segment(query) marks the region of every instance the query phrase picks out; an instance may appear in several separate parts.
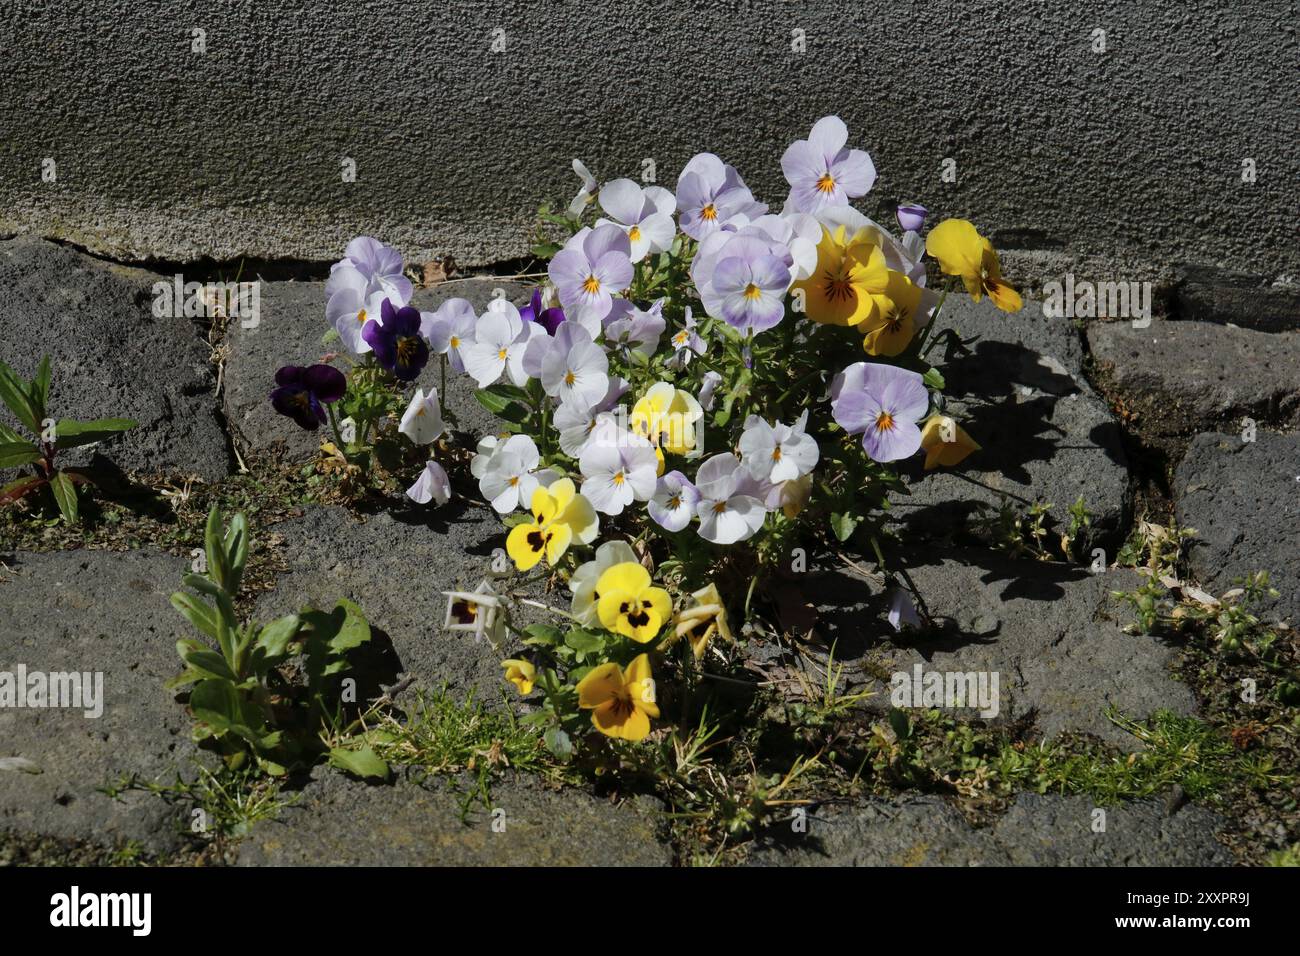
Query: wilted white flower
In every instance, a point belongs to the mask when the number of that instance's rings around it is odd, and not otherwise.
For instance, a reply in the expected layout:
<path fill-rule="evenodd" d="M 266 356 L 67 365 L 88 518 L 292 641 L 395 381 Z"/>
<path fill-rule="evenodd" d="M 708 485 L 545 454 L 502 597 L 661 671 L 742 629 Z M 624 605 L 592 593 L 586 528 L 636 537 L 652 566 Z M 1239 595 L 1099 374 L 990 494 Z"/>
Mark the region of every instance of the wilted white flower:
<path fill-rule="evenodd" d="M 438 505 L 445 505 L 451 498 L 451 489 L 449 479 L 446 472 L 438 462 L 430 459 L 413 485 L 406 492 L 407 497 L 419 504 L 425 504 L 435 499 Z"/>
<path fill-rule="evenodd" d="M 417 389 L 407 409 L 401 419 L 399 431 L 410 439 L 415 445 L 427 445 L 439 438 L 445 431 L 445 425 L 442 418 L 439 405 L 439 394 L 437 388 L 431 388 L 427 396 L 422 389 Z"/>

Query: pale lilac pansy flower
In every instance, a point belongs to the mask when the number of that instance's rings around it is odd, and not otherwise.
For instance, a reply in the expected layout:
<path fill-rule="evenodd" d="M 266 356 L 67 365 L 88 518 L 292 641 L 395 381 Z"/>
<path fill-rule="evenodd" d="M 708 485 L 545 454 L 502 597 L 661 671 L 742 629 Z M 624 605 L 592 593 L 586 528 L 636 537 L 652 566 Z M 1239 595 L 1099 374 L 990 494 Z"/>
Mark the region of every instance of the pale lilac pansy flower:
<path fill-rule="evenodd" d="M 591 202 L 597 188 L 597 181 L 579 159 L 574 158 L 572 162 L 573 171 L 581 179 L 581 185 L 579 191 L 571 202 L 567 210 L 569 218 L 578 219 L 589 202 Z"/>
<path fill-rule="evenodd" d="M 604 342 L 611 351 L 616 350 L 626 357 L 634 353 L 646 359 L 650 358 L 658 348 L 659 340 L 666 328 L 666 321 L 662 314 L 663 298 L 653 303 L 648 310 L 642 310 L 626 299 L 615 300 L 606 319 L 604 329 Z"/>
<path fill-rule="evenodd" d="M 621 228 L 612 223 L 577 233 L 565 247 L 552 258 L 548 273 L 567 315 L 586 326 L 591 322 L 599 323 L 609 313 L 614 294 L 626 288 L 632 281 L 633 269 L 630 257 L 630 241 Z"/>
<path fill-rule="evenodd" d="M 407 497 L 419 504 L 426 504 L 433 500 L 439 505 L 447 504 L 451 496 L 451 489 L 449 479 L 445 470 L 437 461 L 429 460 L 414 484 L 405 491 Z"/>
<path fill-rule="evenodd" d="M 496 511 L 503 514 L 511 513 L 522 504 L 525 508 L 530 507 L 534 491 L 540 486 L 547 486 L 558 476 L 548 469 L 539 469 L 540 454 L 533 440 L 527 435 L 514 435 L 497 445 L 483 469 L 479 482 L 480 491 Z"/>
<path fill-rule="evenodd" d="M 695 355 L 703 355 L 708 348 L 701 335 L 696 330 L 697 326 L 691 306 L 685 306 L 683 326 L 672 335 L 670 342 L 673 351 L 666 361 L 668 367 L 674 369 L 684 369 Z"/>
<path fill-rule="evenodd" d="M 647 505 L 648 512 L 654 521 L 667 530 L 674 532 L 683 530 L 695 516 L 696 507 L 700 499 L 700 492 L 680 471 L 671 471 L 658 478 L 655 493 Z"/>
<path fill-rule="evenodd" d="M 716 231 L 737 215 L 754 218 L 763 214 L 768 207 L 756 201 L 736 170 L 711 153 L 700 153 L 687 162 L 678 180 L 676 198 L 682 232 L 699 241 Z"/>
<path fill-rule="evenodd" d="M 850 434 L 861 434 L 863 447 L 871 459 L 878 462 L 888 462 L 908 458 L 920 448 L 921 434 L 917 422 L 926 415 L 929 407 L 929 393 L 920 374 L 886 364 L 859 362 L 849 366 L 832 383 L 832 416 Z"/>
<path fill-rule="evenodd" d="M 620 428 L 615 417 L 607 413 L 598 417 L 597 424 L 579 459 L 579 468 L 583 478 L 581 492 L 600 513 L 617 516 L 634 501 L 648 501 L 655 491 L 658 461 L 654 447 L 645 438 Z"/>
<path fill-rule="evenodd" d="M 897 207 L 896 214 L 897 221 L 905 233 L 910 232 L 919 233 L 923 227 L 928 211 L 924 206 L 917 204 L 902 204 Z"/>
<path fill-rule="evenodd" d="M 382 292 L 399 307 L 408 304 L 413 290 L 411 282 L 404 276 L 402 256 L 395 249 L 373 238 L 362 236 L 353 239 L 345 249 L 345 258 L 333 264 L 325 286 L 328 299 L 343 288 L 356 285 L 359 278 L 365 299 L 376 292 Z"/>
<path fill-rule="evenodd" d="M 358 274 L 354 274 L 340 284 L 335 294 L 331 296 L 326 305 L 326 317 L 337 333 L 344 347 L 354 355 L 363 355 L 372 351 L 370 344 L 362 337 L 366 324 L 380 320 L 383 302 L 389 297 L 383 289 L 366 294 L 366 281 Z"/>
<path fill-rule="evenodd" d="M 695 509 L 700 521 L 699 532 L 700 536 L 716 544 L 732 544 L 752 537 L 762 525 L 766 516 L 766 509 L 762 498 L 755 492 L 762 492 L 732 453 L 722 453 L 711 457 L 702 463 L 697 473 L 695 483 L 700 495 Z"/>
<path fill-rule="evenodd" d="M 796 211 L 814 213 L 828 206 L 847 206 L 850 199 L 863 195 L 870 190 L 876 179 L 876 171 L 871 159 L 865 151 L 846 148 L 848 129 L 838 116 L 826 116 L 816 122 L 807 140 L 794 141 L 786 150 L 781 159 L 782 172 L 791 187 L 790 203 Z"/>
<path fill-rule="evenodd" d="M 404 434 L 417 446 L 430 444 L 444 433 L 445 425 L 441 415 L 438 388 L 431 388 L 427 394 L 421 389 L 417 389 L 407 409 L 402 416 L 399 427 L 400 433 Z"/>
<path fill-rule="evenodd" d="M 447 355 L 449 364 L 458 374 L 465 371 L 461 350 L 473 342 L 477 318 L 473 305 L 466 298 L 448 298 L 433 312 L 421 312 L 421 333 L 429 343 L 432 352 Z"/>
<path fill-rule="evenodd" d="M 540 362 L 538 377 L 546 394 L 562 402 L 578 402 L 591 405 L 604 397 L 609 388 L 608 356 L 583 327 L 573 323 L 563 323 L 551 341 L 551 346 Z"/>
<path fill-rule="evenodd" d="M 738 444 L 744 465 L 754 477 L 779 484 L 810 473 L 819 461 L 819 450 L 816 440 L 805 432 L 809 411 L 805 409 L 798 419 L 790 426 L 779 422 L 772 426 L 754 414 L 747 418 Z"/>
<path fill-rule="evenodd" d="M 725 320 L 736 329 L 762 331 L 779 323 L 784 314 L 784 297 L 792 279 L 793 258 L 789 248 L 756 221 L 736 230 L 724 230 L 714 233 L 701 242 L 690 268 L 690 273 L 708 315 Z M 762 217 L 778 222 L 778 217 Z"/>
<path fill-rule="evenodd" d="M 527 383 L 529 377 L 523 367 L 524 354 L 530 338 L 535 334 L 546 334 L 538 325 L 523 322 L 516 307 L 505 299 L 494 299 L 486 311 L 475 323 L 474 341 L 461 349 L 466 371 L 481 388 L 491 385 L 507 373 L 510 380 L 517 387 Z"/>
<path fill-rule="evenodd" d="M 673 217 L 677 202 L 672 193 L 660 186 L 642 187 L 631 179 L 618 179 L 604 185 L 599 192 L 599 203 L 610 219 L 597 219 L 596 226 L 612 222 L 627 234 L 630 244 L 630 258 L 633 263 L 641 261 L 647 254 L 667 252 L 671 246 L 676 232 Z"/>
<path fill-rule="evenodd" d="M 709 411 L 713 409 L 716 387 L 722 382 L 722 376 L 714 371 L 708 371 L 703 376 L 697 401 L 704 410 Z"/>
<path fill-rule="evenodd" d="M 562 401 L 556 409 L 553 418 L 554 427 L 558 433 L 561 450 L 572 458 L 579 458 L 595 429 L 599 416 L 613 408 L 630 386 L 629 381 L 616 376 L 611 379 L 605 395 L 592 406 L 577 400 Z"/>

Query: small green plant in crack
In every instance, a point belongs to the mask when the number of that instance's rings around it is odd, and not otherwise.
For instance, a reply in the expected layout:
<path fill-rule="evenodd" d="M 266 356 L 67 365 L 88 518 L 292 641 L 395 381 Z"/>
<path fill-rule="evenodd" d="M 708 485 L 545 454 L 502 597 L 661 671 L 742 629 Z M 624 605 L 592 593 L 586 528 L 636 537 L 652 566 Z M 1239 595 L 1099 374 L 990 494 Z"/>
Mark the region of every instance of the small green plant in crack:
<path fill-rule="evenodd" d="M 176 647 L 187 669 L 167 684 L 171 688 L 190 686 L 189 707 L 195 721 L 194 738 L 220 753 L 230 769 L 239 769 L 250 761 L 272 775 L 283 775 L 290 768 L 308 766 L 326 754 L 331 764 L 363 777 L 387 778 L 388 766 L 363 739 L 358 742 L 352 733 L 363 725 L 360 718 L 347 721 L 343 689 L 349 652 L 371 641 L 370 627 L 359 606 L 342 598 L 330 612 L 308 608 L 263 625 L 239 622 L 234 608 L 249 551 L 248 525 L 241 513 L 225 528 L 215 505 L 205 525 L 204 570 L 186 574 L 182 580 L 192 592 L 174 592 L 170 603 L 217 647 L 192 639 L 179 640 Z"/>
<path fill-rule="evenodd" d="M 1140 568 L 1145 567 L 1157 575 L 1177 574 L 1184 563 L 1188 546 L 1197 533 L 1196 529 L 1179 527 L 1172 521 L 1165 526 L 1144 520 L 1139 520 L 1117 555 L 1117 564 L 1122 567 Z"/>
<path fill-rule="evenodd" d="M 0 399 L 31 437 L 27 438 L 0 421 L 0 469 L 32 466 L 33 473 L 18 478 L 0 487 L 0 505 L 14 503 L 45 489 L 49 490 L 59 511 L 68 524 L 77 524 L 79 513 L 76 485 L 93 482 L 86 469 L 59 467 L 56 461 L 59 452 L 108 439 L 138 425 L 135 421 L 123 418 L 112 418 L 84 421 L 48 418 L 48 404 L 52 376 L 49 356 L 44 356 L 33 379 L 24 380 L 0 360 Z"/>

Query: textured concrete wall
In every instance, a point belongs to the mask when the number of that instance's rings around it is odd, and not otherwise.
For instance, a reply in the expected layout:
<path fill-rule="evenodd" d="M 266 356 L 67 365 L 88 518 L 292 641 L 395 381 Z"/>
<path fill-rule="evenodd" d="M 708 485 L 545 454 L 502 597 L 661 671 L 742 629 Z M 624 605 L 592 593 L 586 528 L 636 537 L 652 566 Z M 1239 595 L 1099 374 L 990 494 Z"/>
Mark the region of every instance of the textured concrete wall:
<path fill-rule="evenodd" d="M 1212 264 L 1271 277 L 1300 274 L 1296 5 L 1272 0 L 1076 4 L 987 0 L 933 3 L 850 0 L 655 3 L 612 0 L 547 3 L 395 0 L 5 0 L 0 21 L 0 228 L 64 238 L 118 258 L 337 257 L 348 237 L 363 231 L 393 240 L 411 256 L 452 252 L 462 263 L 486 263 L 523 254 L 533 211 L 542 198 L 569 199 L 576 185 L 568 160 L 578 154 L 603 178 L 637 174 L 649 156 L 669 187 L 690 154 L 709 148 L 738 166 L 758 195 L 779 205 L 785 193 L 778 162 L 783 147 L 828 111 L 846 118 L 854 145 L 869 149 L 881 174 L 867 211 L 914 199 L 943 214 L 962 214 L 1048 270 L 1082 256 L 1098 277 L 1166 274 L 1179 261 Z M 957 183 L 939 180 L 945 156 L 957 161 Z M 341 182 L 340 161 L 357 160 L 357 182 Z M 40 180 L 43 158 L 56 160 L 57 182 Z M 206 53 L 190 50 L 195 27 L 206 32 Z M 1242 183 L 1242 160 L 1255 162 L 1256 183 Z M 1106 30 L 1106 53 L 1093 53 L 1094 29 Z M 496 28 L 504 29 L 506 53 L 490 52 Z M 791 50 L 795 29 L 806 31 L 806 53 Z"/>

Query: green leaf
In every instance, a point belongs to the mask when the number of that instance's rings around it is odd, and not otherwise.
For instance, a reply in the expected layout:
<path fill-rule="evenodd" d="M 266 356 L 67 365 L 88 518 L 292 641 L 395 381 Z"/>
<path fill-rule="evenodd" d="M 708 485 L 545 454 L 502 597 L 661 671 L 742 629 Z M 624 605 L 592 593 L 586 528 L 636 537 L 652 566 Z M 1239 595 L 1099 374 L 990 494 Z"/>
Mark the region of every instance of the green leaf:
<path fill-rule="evenodd" d="M 189 620 L 197 629 L 210 638 L 215 640 L 217 636 L 217 616 L 215 610 L 206 603 L 185 592 L 174 592 L 169 599 L 172 606 Z"/>
<path fill-rule="evenodd" d="M 516 425 L 522 425 L 531 420 L 534 413 L 529 409 L 523 405 L 516 402 L 511 402 L 504 407 L 498 414 L 501 419 Z"/>
<path fill-rule="evenodd" d="M 44 420 L 48 403 L 48 397 L 51 380 L 51 361 L 49 355 L 45 355 L 43 358 L 29 389 L 29 397 L 35 414 L 38 420 Z"/>
<path fill-rule="evenodd" d="M 40 460 L 42 455 L 39 449 L 33 444 L 20 440 L 0 442 L 0 468 L 8 468 L 17 467 Z"/>
<path fill-rule="evenodd" d="M 298 633 L 302 625 L 302 621 L 298 614 L 291 614 L 280 618 L 262 627 L 258 635 L 257 644 L 269 658 L 278 658 L 284 654 L 289 644 Z"/>
<path fill-rule="evenodd" d="M 50 484 L 60 511 L 68 524 L 76 524 L 78 520 L 78 503 L 75 487 L 67 475 L 62 472 L 56 472 L 50 480 Z"/>
<path fill-rule="evenodd" d="M 214 504 L 209 514 L 205 527 L 205 546 L 207 565 L 207 574 L 216 585 L 224 586 L 229 579 L 229 570 L 226 564 L 226 554 L 223 546 L 222 525 L 221 518 L 216 504 Z"/>
<path fill-rule="evenodd" d="M 570 737 L 562 728 L 553 726 L 544 733 L 544 741 L 549 751 L 558 758 L 566 761 L 573 755 L 574 749 Z"/>
<path fill-rule="evenodd" d="M 597 652 L 603 649 L 605 645 L 605 641 L 602 635 L 582 629 L 575 629 L 565 635 L 564 642 L 566 646 L 579 653 L 590 653 Z"/>
<path fill-rule="evenodd" d="M 18 479 L 0 487 L 0 505 L 9 504 L 18 500 L 47 483 L 44 477 L 31 476 Z"/>
<path fill-rule="evenodd" d="M 110 418 L 83 422 L 69 419 L 59 419 L 56 428 L 56 447 L 61 450 L 83 446 L 105 440 L 137 426 L 137 421 L 123 418 Z"/>
<path fill-rule="evenodd" d="M 836 513 L 831 515 L 830 522 L 831 528 L 837 539 L 842 542 L 847 541 L 852 535 L 858 524 L 857 518 L 848 514 Z"/>
<path fill-rule="evenodd" d="M 248 530 L 246 517 L 242 512 L 236 514 L 230 523 L 223 540 L 223 545 L 226 555 L 226 561 L 230 574 L 228 589 L 232 594 L 238 591 L 248 552 Z"/>
<path fill-rule="evenodd" d="M 25 440 L 19 433 L 0 422 L 0 443 L 24 442 Z"/>
<path fill-rule="evenodd" d="M 388 765 L 374 753 L 373 749 L 367 745 L 355 750 L 336 748 L 331 749 L 329 759 L 331 765 L 363 778 L 387 779 L 389 771 Z"/>
<path fill-rule="evenodd" d="M 371 637 L 371 631 L 367 619 L 359 606 L 347 599 L 340 599 L 335 606 L 335 615 L 342 609 L 344 618 L 337 634 L 329 642 L 329 648 L 338 654 L 368 642 Z"/>
<path fill-rule="evenodd" d="M 554 646 L 560 643 L 564 638 L 562 631 L 554 626 L 537 622 L 523 629 L 526 636 L 523 643 L 546 646 Z"/>
<path fill-rule="evenodd" d="M 35 435 L 39 435 L 41 430 L 40 420 L 29 399 L 27 384 L 5 363 L 0 360 L 0 400 L 10 409 L 20 422 Z"/>
<path fill-rule="evenodd" d="M 188 650 L 182 655 L 185 662 L 190 668 L 202 672 L 205 677 L 221 678 L 232 682 L 236 680 L 236 676 L 222 656 L 213 650 L 205 648 Z"/>
<path fill-rule="evenodd" d="M 945 386 L 945 379 L 938 369 L 934 368 L 930 368 L 923 376 L 923 383 L 929 388 L 942 390 Z"/>

